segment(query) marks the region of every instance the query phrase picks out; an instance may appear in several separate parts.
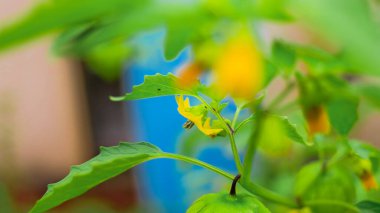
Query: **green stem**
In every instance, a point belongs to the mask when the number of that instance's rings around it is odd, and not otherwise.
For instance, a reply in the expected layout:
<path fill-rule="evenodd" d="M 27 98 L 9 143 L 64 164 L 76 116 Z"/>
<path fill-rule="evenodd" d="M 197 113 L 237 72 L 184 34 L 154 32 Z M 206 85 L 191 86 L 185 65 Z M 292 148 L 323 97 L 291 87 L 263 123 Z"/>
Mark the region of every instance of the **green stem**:
<path fill-rule="evenodd" d="M 259 185 L 255 184 L 250 181 L 245 182 L 241 183 L 241 186 L 251 193 L 255 195 L 257 195 L 263 198 L 276 203 L 279 204 L 293 208 L 299 208 L 299 207 L 295 201 L 267 189 Z"/>
<path fill-rule="evenodd" d="M 294 82 L 290 82 L 292 83 L 288 83 L 282 92 L 279 93 L 268 106 L 267 109 L 270 111 L 277 106 L 289 95 L 293 88 L 294 88 L 295 84 Z"/>
<path fill-rule="evenodd" d="M 239 155 L 237 147 L 234 136 L 234 131 L 231 126 L 227 123 L 226 123 L 224 119 L 220 114 L 221 113 L 216 112 L 215 114 L 219 120 L 223 121 L 223 122 L 225 125 L 225 129 L 228 135 L 230 142 L 231 148 L 236 166 L 239 173 L 242 174 L 243 172 L 243 168 Z"/>
<path fill-rule="evenodd" d="M 179 160 L 197 165 L 203 167 L 221 175 L 232 180 L 233 180 L 235 176 L 220 169 L 214 166 L 207 163 L 194 158 L 189 157 L 181 155 L 179 155 L 171 153 L 164 153 L 164 155 L 162 155 L 162 158 L 167 158 Z"/>
<path fill-rule="evenodd" d="M 324 147 L 322 145 L 320 141 L 316 141 L 314 137 L 314 144 L 316 144 L 318 155 L 319 160 L 322 166 L 323 165 L 326 163 L 326 161 L 325 163 L 326 157 Z"/>
<path fill-rule="evenodd" d="M 252 132 L 250 138 L 249 136 L 248 146 L 244 159 L 244 164 L 243 172 L 244 170 L 243 176 L 242 174 L 244 180 L 249 180 L 251 174 L 253 161 L 254 157 L 259 141 L 260 134 L 261 128 L 261 117 L 264 116 L 260 114 L 263 112 L 260 112 L 258 108 L 256 111 L 256 125 Z"/>
<path fill-rule="evenodd" d="M 311 201 L 308 201 L 304 203 L 304 206 L 316 206 L 327 205 L 331 205 L 340 206 L 345 208 L 354 212 L 360 213 L 360 210 L 356 207 L 351 204 L 340 201 L 334 200 L 315 200 Z"/>
<path fill-rule="evenodd" d="M 234 116 L 232 123 L 232 127 L 235 128 L 235 123 L 236 125 L 237 120 L 242 109 L 242 107 L 241 106 L 237 106 Z"/>
<path fill-rule="evenodd" d="M 246 156 L 244 160 L 244 169 L 241 163 L 236 144 L 234 137 L 234 131 L 232 128 L 219 113 L 208 104 L 202 97 L 196 96 L 220 121 L 222 121 L 225 130 L 229 136 L 231 147 L 233 153 L 236 166 L 240 174 L 244 174 L 243 173 L 249 177 L 251 171 L 254 154 L 256 150 L 258 141 L 258 137 L 260 132 L 260 119 L 258 119 L 257 125 L 252 135 L 253 143 L 249 143 L 249 145 Z M 245 178 L 245 180 L 240 182 L 241 186 L 251 193 L 273 202 L 287 206 L 293 208 L 297 208 L 299 207 L 296 202 L 288 198 L 271 191 L 259 185 L 252 183 L 249 178 Z M 232 180 L 236 177 L 218 168 L 196 159 L 190 158 L 185 156 L 167 153 L 166 156 L 167 157 L 184 161 L 198 165 L 211 170 L 228 178 Z M 261 118 L 261 112 L 258 111 L 259 115 Z M 245 124 L 244 124 L 240 124 L 238 128 Z M 248 117 L 245 122 L 249 121 Z"/>
<path fill-rule="evenodd" d="M 234 160 L 236 164 L 238 172 L 241 174 L 242 174 L 244 170 L 243 169 L 243 168 L 239 155 L 238 151 L 234 137 L 231 133 L 227 134 L 229 135 L 230 142 L 232 151 L 233 152 Z"/>
<path fill-rule="evenodd" d="M 231 148 L 236 166 L 239 173 L 242 174 L 243 172 L 243 167 L 241 162 L 236 144 L 234 137 L 234 132 L 233 128 L 229 125 L 218 111 L 217 111 L 206 102 L 202 97 L 198 96 L 195 97 L 204 104 L 222 123 L 224 125 L 224 129 L 227 133 L 229 137 Z"/>
<path fill-rule="evenodd" d="M 297 204 L 290 199 L 286 197 L 280 195 L 265 188 L 261 186 L 248 181 L 249 182 L 244 182 L 239 184 L 249 192 L 253 194 L 268 200 L 272 202 L 290 207 L 295 208 L 297 207 Z M 194 158 L 189 157 L 181 155 L 170 153 L 165 153 L 158 158 L 166 158 L 184 161 L 185 162 L 197 165 L 204 168 L 208 169 L 229 179 L 234 181 L 235 176 L 229 173 L 214 166 Z"/>
<path fill-rule="evenodd" d="M 251 121 L 253 121 L 255 117 L 253 116 L 255 115 L 252 115 L 250 116 L 239 123 L 235 129 L 234 128 L 235 134 L 245 125 Z"/>
<path fill-rule="evenodd" d="M 222 115 L 218 112 L 214 112 L 214 113 L 219 120 L 222 121 L 223 124 L 225 129 L 226 130 L 228 134 L 232 136 L 234 133 L 235 132 L 231 125 L 226 122 Z"/>
<path fill-rule="evenodd" d="M 329 160 L 327 163 L 327 168 L 328 168 L 332 167 L 338 163 L 343 159 L 345 158 L 348 153 L 348 150 L 345 148 L 339 148 L 335 153 Z"/>

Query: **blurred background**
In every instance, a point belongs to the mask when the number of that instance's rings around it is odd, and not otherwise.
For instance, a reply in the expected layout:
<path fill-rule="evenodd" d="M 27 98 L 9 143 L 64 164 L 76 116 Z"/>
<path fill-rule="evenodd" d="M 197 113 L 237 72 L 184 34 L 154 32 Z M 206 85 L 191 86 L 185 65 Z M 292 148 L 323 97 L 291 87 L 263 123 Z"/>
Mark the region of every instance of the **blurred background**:
<path fill-rule="evenodd" d="M 186 49 L 174 60 L 169 62 L 164 59 L 162 46 L 165 30 L 158 29 L 135 37 L 133 41 L 141 55 L 136 60 L 130 61 L 117 68 L 124 71 L 121 78 L 115 80 L 99 77 L 92 68 L 81 60 L 55 57 L 51 52 L 52 38 L 47 37 L 1 55 L 0 62 L 0 212 L 26 212 L 46 190 L 46 184 L 61 180 L 68 172 L 71 165 L 79 164 L 98 154 L 98 146 L 111 146 L 123 141 L 149 141 L 159 146 L 165 151 L 173 152 L 182 148 L 175 144 L 179 138 L 188 141 L 195 138 L 196 133 L 191 133 L 193 138 L 183 138 L 182 124 L 186 121 L 176 111 L 176 105 L 173 97 L 137 101 L 132 103 L 110 102 L 109 96 L 122 94 L 143 81 L 143 76 L 147 74 L 174 72 L 191 58 L 190 50 Z M 102 184 L 79 198 L 66 203 L 51 212 L 148 212 L 153 209 L 157 212 L 183 212 L 188 204 L 205 191 L 216 190 L 228 184 L 224 179 L 197 168 L 190 169 L 169 160 L 158 160 L 143 165 Z M 283 26 L 275 24 L 263 25 L 261 32 L 267 43 L 276 38 L 282 37 L 302 43 L 317 43 L 323 46 L 321 41 L 297 24 Z M 0 0 L 0 24 L 10 22 L 34 5 L 36 1 L 26 0 Z M 229 171 L 235 172 L 230 153 L 225 153 L 223 147 L 211 145 L 199 154 L 200 159 L 220 166 Z M 356 126 L 353 134 L 357 137 L 380 145 L 380 138 L 375 133 L 380 124 L 378 115 L 372 114 Z M 275 95 L 282 86 L 282 81 L 276 81 L 270 91 Z M 226 156 L 217 160 L 212 156 Z M 196 179 L 200 175 L 208 180 Z M 200 140 L 208 140 L 201 136 L 197 135 Z M 146 202 L 143 206 L 139 205 L 142 200 Z"/>
<path fill-rule="evenodd" d="M 179 67 L 188 57 L 188 51 L 171 63 L 164 61 L 162 53 L 163 29 L 138 37 L 135 41 L 143 56 L 134 62 L 117 68 L 125 70 L 122 78 L 115 80 L 109 80 L 99 77 L 82 61 L 74 59 L 65 59 L 54 56 L 51 51 L 52 38 L 44 38 L 0 56 L 0 62 L 0 119 L 0 213 L 25 212 L 45 193 L 47 184 L 59 181 L 68 173 L 71 165 L 80 164 L 97 154 L 99 146 L 109 146 L 116 145 L 121 141 L 154 141 L 166 151 L 176 151 L 175 143 L 181 131 L 184 120 L 177 113 L 174 98 L 165 98 L 158 100 L 139 101 L 133 105 L 109 101 L 109 95 L 121 95 L 133 85 L 142 82 L 144 74 L 166 73 Z M 56 212 L 146 212 L 148 208 L 157 212 L 174 212 L 183 211 L 191 200 L 185 200 L 183 187 L 176 187 L 181 181 L 175 162 L 151 162 L 138 171 L 128 172 L 102 184 L 82 197 L 57 208 Z M 34 6 L 36 2 L 27 0 L 15 1 L 2 1 L 0 3 L 0 19 L 2 23 L 10 22 Z M 140 206 L 139 200 L 143 200 L 150 205 Z"/>
<path fill-rule="evenodd" d="M 45 38 L 26 46 L 15 50 L 0 57 L 0 128 L 0 212 L 26 212 L 45 191 L 48 183 L 56 182 L 66 176 L 71 165 L 82 163 L 97 154 L 99 145 L 107 146 L 116 145 L 119 141 L 132 139 L 132 125 L 127 125 L 128 111 L 123 109 L 122 103 L 113 103 L 109 101 L 109 95 L 122 93 L 122 81 L 106 82 L 93 74 L 81 61 L 59 58 L 51 54 L 51 38 Z M 136 205 L 135 179 L 132 173 L 128 172 L 100 186 L 83 197 L 65 207 L 65 212 L 75 212 L 70 210 L 71 206 L 76 206 L 89 210 L 80 210 L 76 212 L 103 212 L 130 209 Z M 0 0 L 0 19 L 2 23 L 10 21 L 32 7 L 37 2 L 28 0 L 8 1 Z"/>

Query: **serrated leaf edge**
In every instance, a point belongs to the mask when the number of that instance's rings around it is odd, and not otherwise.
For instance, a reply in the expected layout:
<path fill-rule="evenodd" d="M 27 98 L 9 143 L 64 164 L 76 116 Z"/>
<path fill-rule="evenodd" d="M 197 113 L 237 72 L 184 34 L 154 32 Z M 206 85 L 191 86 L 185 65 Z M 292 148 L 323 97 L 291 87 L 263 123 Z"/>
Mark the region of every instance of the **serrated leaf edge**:
<path fill-rule="evenodd" d="M 62 187 L 63 182 L 65 186 L 66 185 L 73 182 L 76 177 L 87 175 L 96 169 L 96 167 L 106 164 L 112 164 L 112 162 L 118 161 L 120 158 L 113 158 L 109 160 L 103 161 L 99 161 L 98 158 L 105 154 L 116 154 L 114 150 L 115 148 L 118 149 L 123 146 L 128 146 L 131 148 L 136 149 L 136 154 L 128 155 L 129 157 L 143 155 L 145 154 L 140 152 L 130 144 L 139 145 L 144 145 L 150 148 L 154 149 L 154 152 L 144 155 L 152 155 L 151 156 L 137 163 L 130 167 L 131 168 L 137 165 L 150 160 L 161 157 L 159 154 L 165 154 L 162 150 L 150 143 L 144 142 L 122 142 L 116 146 L 106 147 L 100 147 L 100 153 L 93 158 L 79 165 L 75 165 L 71 166 L 69 173 L 61 180 L 55 183 L 49 184 L 48 183 L 47 190 L 41 199 L 38 200 L 34 206 L 30 211 L 30 213 L 37 212 L 40 203 L 49 197 L 53 194 L 55 190 Z M 85 167 L 81 168 L 80 166 L 84 164 L 89 164 Z M 68 200 L 63 200 L 60 204 L 67 201 Z M 121 158 L 124 154 L 120 153 Z M 116 173 L 113 177 L 118 175 Z M 98 183 L 104 182 L 103 180 Z M 111 149 L 114 152 L 110 152 Z M 85 190 L 82 194 L 86 192 Z"/>
<path fill-rule="evenodd" d="M 149 81 L 152 78 L 154 78 L 158 76 L 161 77 L 167 77 L 177 79 L 177 78 L 174 74 L 170 73 L 169 73 L 166 75 L 159 73 L 157 73 L 153 75 L 148 75 L 144 76 L 144 78 L 143 82 L 137 85 L 135 85 L 132 87 L 132 91 L 127 93 L 122 96 L 111 96 L 109 97 L 111 101 L 116 101 L 114 102 L 121 101 L 128 101 L 127 97 L 132 94 L 135 89 L 140 87 L 141 85 L 142 87 L 147 80 Z M 180 91 L 184 91 L 176 94 L 171 94 L 173 95 L 177 95 L 184 94 L 194 96 L 197 94 L 193 91 L 185 90 L 178 88 L 176 88 Z M 159 96 L 155 96 L 155 97 L 172 96 L 170 95 L 161 95 Z M 148 99 L 146 98 L 141 98 L 140 99 L 136 99 L 134 100 Z M 168 85 L 162 84 L 162 86 L 166 86 Z M 153 98 L 155 98 L 154 97 L 150 97 Z"/>

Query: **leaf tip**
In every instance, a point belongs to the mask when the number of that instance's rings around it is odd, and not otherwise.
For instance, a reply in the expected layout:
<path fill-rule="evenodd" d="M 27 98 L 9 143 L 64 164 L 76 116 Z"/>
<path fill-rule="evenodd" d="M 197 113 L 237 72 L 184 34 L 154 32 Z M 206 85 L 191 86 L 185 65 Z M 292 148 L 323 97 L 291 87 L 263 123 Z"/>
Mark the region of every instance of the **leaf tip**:
<path fill-rule="evenodd" d="M 124 101 L 125 100 L 125 96 L 109 96 L 109 98 L 110 100 L 115 102 Z"/>

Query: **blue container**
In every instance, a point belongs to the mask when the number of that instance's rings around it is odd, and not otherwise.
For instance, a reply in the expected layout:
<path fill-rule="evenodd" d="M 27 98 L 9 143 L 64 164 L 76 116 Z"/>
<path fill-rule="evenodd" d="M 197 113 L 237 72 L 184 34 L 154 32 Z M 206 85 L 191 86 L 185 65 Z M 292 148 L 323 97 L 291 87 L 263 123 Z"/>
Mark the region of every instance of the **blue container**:
<path fill-rule="evenodd" d="M 172 213 L 185 212 L 190 202 L 186 196 L 188 192 L 184 182 L 184 174 L 178 170 L 177 162 L 165 159 L 159 159 L 140 165 L 137 171 L 140 197 L 144 201 L 144 205 L 150 205 L 155 207 L 154 211 Z M 134 129 L 135 141 L 146 141 L 154 144 L 167 152 L 175 152 L 178 138 L 183 131 L 182 126 L 186 119 L 180 116 L 177 111 L 177 105 L 173 96 L 139 100 L 131 102 L 132 107 L 133 123 Z M 144 75 L 153 75 L 157 73 L 165 74 L 169 72 L 173 72 L 190 57 L 189 51 L 185 50 L 173 61 L 169 62 L 164 60 L 162 47 L 164 35 L 162 31 L 141 35 L 136 41 L 138 48 L 143 56 L 131 64 L 128 69 L 125 81 L 128 87 L 124 90 L 131 91 L 131 85 L 136 85 L 142 83 Z M 210 149 L 199 156 L 206 161 L 234 171 L 234 166 L 232 161 L 221 158 L 221 150 L 215 149 Z M 200 168 L 193 168 L 194 172 Z"/>

